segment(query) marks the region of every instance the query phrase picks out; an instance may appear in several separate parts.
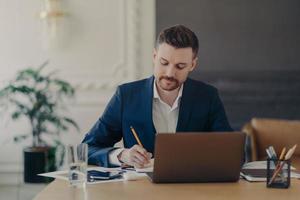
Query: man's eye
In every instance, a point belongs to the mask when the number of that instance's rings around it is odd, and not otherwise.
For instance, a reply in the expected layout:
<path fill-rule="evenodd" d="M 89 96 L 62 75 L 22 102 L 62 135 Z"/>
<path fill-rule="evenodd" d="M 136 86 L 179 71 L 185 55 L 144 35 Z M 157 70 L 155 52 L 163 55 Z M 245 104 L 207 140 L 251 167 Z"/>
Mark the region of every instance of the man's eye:
<path fill-rule="evenodd" d="M 169 64 L 166 62 L 161 62 L 161 64 L 166 66 L 167 65 Z"/>
<path fill-rule="evenodd" d="M 187 66 L 185 65 L 177 65 L 177 68 L 179 69 L 183 69 Z"/>

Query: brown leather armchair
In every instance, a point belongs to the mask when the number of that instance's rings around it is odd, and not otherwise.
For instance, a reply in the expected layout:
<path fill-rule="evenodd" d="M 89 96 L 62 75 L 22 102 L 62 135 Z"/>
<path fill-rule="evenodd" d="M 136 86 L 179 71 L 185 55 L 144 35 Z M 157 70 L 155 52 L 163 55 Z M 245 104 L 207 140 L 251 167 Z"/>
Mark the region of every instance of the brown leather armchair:
<path fill-rule="evenodd" d="M 253 118 L 252 120 L 243 127 L 243 131 L 247 134 L 250 139 L 251 153 L 251 157 L 250 155 L 252 161 L 259 160 L 265 160 L 267 158 L 265 149 L 271 145 L 275 148 L 276 153 L 279 154 L 283 147 L 290 148 L 296 144 L 298 145 L 294 154 L 292 158 L 292 165 L 299 170 L 300 168 L 300 121 L 292 120 L 267 119 L 266 119 Z"/>

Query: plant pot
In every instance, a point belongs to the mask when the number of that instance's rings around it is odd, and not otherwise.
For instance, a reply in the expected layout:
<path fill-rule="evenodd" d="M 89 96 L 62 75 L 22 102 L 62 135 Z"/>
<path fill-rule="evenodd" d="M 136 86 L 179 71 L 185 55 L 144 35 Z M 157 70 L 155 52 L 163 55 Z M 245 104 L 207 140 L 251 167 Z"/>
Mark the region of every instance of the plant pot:
<path fill-rule="evenodd" d="M 23 149 L 24 161 L 24 182 L 29 183 L 43 183 L 50 182 L 54 179 L 48 177 L 38 176 L 38 174 L 43 173 L 54 171 L 56 170 L 55 161 L 55 148 L 53 147 L 28 147 Z"/>

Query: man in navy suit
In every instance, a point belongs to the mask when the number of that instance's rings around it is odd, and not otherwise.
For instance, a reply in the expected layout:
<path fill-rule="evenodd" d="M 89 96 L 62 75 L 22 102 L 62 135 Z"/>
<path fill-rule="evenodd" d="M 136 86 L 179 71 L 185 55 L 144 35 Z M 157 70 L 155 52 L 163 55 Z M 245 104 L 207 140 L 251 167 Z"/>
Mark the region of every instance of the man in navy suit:
<path fill-rule="evenodd" d="M 189 73 L 193 71 L 197 64 L 197 55 L 199 46 L 197 36 L 189 29 L 182 25 L 176 25 L 162 31 L 158 37 L 156 46 L 153 52 L 154 75 L 146 79 L 124 84 L 119 86 L 107 106 L 103 114 L 85 137 L 83 142 L 89 145 L 88 159 L 89 163 L 107 167 L 119 166 L 123 163 L 131 166 L 142 167 L 147 164 L 152 156 L 154 149 L 155 133 L 168 133 L 198 131 L 231 131 L 224 109 L 216 88 L 202 82 L 193 80 L 188 77 Z M 136 140 L 131 132 L 131 126 L 135 129 L 143 146 L 138 145 Z M 113 147 L 115 143 L 119 142 L 123 137 L 124 148 L 119 148 Z"/>

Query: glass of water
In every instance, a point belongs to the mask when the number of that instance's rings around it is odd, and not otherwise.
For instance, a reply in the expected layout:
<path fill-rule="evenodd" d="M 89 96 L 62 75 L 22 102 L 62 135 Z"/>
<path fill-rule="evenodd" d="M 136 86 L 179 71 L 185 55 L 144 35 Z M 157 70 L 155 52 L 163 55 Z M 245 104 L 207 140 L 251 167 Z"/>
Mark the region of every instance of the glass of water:
<path fill-rule="evenodd" d="M 68 174 L 69 181 L 72 186 L 79 187 L 85 187 L 87 179 L 87 167 L 88 149 L 88 145 L 84 143 L 80 143 L 82 144 L 72 145 L 68 145 L 67 148 L 67 156 L 69 169 Z"/>

